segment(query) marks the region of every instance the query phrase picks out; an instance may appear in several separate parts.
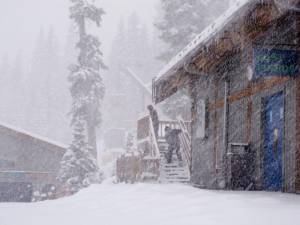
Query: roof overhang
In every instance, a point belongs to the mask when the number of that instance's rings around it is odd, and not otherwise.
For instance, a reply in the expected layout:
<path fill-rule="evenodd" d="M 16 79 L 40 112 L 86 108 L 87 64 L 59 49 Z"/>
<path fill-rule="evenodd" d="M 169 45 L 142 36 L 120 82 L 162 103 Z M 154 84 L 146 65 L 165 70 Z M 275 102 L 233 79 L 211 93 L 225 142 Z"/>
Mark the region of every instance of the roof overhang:
<path fill-rule="evenodd" d="M 241 0 L 239 4 L 230 9 L 213 24 L 207 28 L 199 35 L 168 64 L 159 74 L 154 80 L 153 85 L 153 100 L 156 104 L 163 101 L 175 93 L 190 82 L 191 77 L 195 77 L 195 73 L 192 73 L 186 68 L 192 65 L 198 72 L 198 76 L 210 74 L 218 64 L 238 50 L 247 48 L 258 34 L 267 29 L 272 21 L 282 16 L 283 12 L 274 5 L 273 0 Z M 299 3 L 299 0 L 292 0 L 294 5 Z"/>

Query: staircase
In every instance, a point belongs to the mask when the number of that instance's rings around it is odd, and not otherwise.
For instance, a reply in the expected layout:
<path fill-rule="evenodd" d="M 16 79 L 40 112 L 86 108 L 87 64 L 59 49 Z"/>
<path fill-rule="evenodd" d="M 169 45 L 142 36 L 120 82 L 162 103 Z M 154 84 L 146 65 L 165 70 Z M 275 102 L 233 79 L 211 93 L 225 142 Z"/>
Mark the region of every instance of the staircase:
<path fill-rule="evenodd" d="M 159 126 L 159 131 L 156 138 L 154 130 L 152 118 L 151 120 L 150 116 L 141 118 L 138 122 L 138 142 L 139 147 L 142 152 L 147 152 L 147 157 L 144 157 L 142 161 L 143 163 L 143 171 L 142 173 L 143 177 L 142 181 L 149 180 L 154 181 L 158 181 L 161 183 L 190 183 L 191 153 L 190 123 L 191 122 L 184 122 L 183 120 L 173 121 L 160 121 Z M 168 164 L 166 160 L 165 156 L 168 151 L 168 145 L 165 139 L 165 132 L 164 132 L 166 125 L 172 129 L 179 129 L 182 131 L 179 136 L 180 140 L 181 148 L 180 148 L 183 161 L 179 163 L 177 156 L 175 151 L 173 152 L 172 163 Z M 153 173 L 156 177 L 151 177 Z"/>
<path fill-rule="evenodd" d="M 185 160 L 183 160 L 182 165 L 179 165 L 179 162 L 177 158 L 176 152 L 173 152 L 172 163 L 168 164 L 166 160 L 165 155 L 166 154 L 168 149 L 168 145 L 164 139 L 160 139 L 158 142 L 158 146 L 160 151 L 160 175 L 159 182 L 162 183 L 188 183 L 190 180 L 190 175 L 189 168 Z M 184 159 L 184 155 L 182 152 L 182 155 L 183 159 Z"/>

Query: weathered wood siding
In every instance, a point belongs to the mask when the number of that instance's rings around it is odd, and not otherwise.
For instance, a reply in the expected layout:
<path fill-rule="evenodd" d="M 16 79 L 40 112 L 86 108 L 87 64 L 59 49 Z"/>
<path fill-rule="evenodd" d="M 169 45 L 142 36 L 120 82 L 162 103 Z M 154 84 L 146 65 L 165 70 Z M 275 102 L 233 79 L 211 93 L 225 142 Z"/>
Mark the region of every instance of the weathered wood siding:
<path fill-rule="evenodd" d="M 3 172 L 15 171 L 24 172 L 28 174 L 22 180 L 17 177 L 6 177 L 9 175 L 2 173 L 0 176 L 0 182 L 23 182 L 25 181 L 33 183 L 35 185 L 41 186 L 47 184 L 56 184 L 56 176 L 60 167 L 60 162 L 66 150 L 65 148 L 58 146 L 16 131 L 0 126 L 0 159 L 12 162 L 10 166 L 0 166 L 0 170 Z"/>
<path fill-rule="evenodd" d="M 297 18 L 296 15 L 289 14 L 275 22 L 267 29 L 253 37 L 233 56 L 226 59 L 211 73 L 205 78 L 195 78 L 191 85 L 193 104 L 192 145 L 193 152 L 192 171 L 192 181 L 195 185 L 206 188 L 225 188 L 227 171 L 226 171 L 225 148 L 223 143 L 224 111 L 224 98 L 225 92 L 224 88 L 225 78 L 229 80 L 229 96 L 228 100 L 229 104 L 228 115 L 228 142 L 250 143 L 251 147 L 251 151 L 255 154 L 255 169 L 253 177 L 256 189 L 262 189 L 263 147 L 263 103 L 265 98 L 281 91 L 284 93 L 285 107 L 284 168 L 284 191 L 291 192 L 295 192 L 297 188 L 300 188 L 300 153 L 299 142 L 296 138 L 297 133 L 299 141 L 300 106 L 299 101 L 300 95 L 296 80 L 291 78 L 280 78 L 276 77 L 260 79 L 253 81 L 249 81 L 246 76 L 248 67 L 252 65 L 252 50 L 255 45 L 264 48 L 271 47 L 281 49 L 293 49 L 298 48 L 299 44 L 296 22 Z M 208 101 L 207 136 L 204 140 L 197 137 L 198 122 L 197 113 L 197 99 L 205 99 Z"/>

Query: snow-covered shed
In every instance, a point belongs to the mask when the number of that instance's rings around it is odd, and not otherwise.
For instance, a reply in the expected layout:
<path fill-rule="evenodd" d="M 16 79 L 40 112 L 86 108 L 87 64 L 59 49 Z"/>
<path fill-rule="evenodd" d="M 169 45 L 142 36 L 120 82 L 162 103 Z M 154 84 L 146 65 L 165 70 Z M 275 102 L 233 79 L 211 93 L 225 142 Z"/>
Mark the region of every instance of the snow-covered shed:
<path fill-rule="evenodd" d="M 153 83 L 153 99 L 157 104 L 163 101 L 184 87 L 189 87 L 192 104 L 192 147 L 191 182 L 196 186 L 203 188 L 218 189 L 232 189 L 263 190 L 293 192 L 300 192 L 300 89 L 299 62 L 300 0 L 238 0 L 228 11 L 200 34 L 184 49 L 158 74 Z"/>
<path fill-rule="evenodd" d="M 66 150 L 66 146 L 48 139 L 28 132 L 10 125 L 4 123 L 0 123 L 0 201 L 31 201 L 31 198 L 34 191 L 42 191 L 53 185 L 57 185 L 56 177 L 60 167 L 60 162 Z"/>

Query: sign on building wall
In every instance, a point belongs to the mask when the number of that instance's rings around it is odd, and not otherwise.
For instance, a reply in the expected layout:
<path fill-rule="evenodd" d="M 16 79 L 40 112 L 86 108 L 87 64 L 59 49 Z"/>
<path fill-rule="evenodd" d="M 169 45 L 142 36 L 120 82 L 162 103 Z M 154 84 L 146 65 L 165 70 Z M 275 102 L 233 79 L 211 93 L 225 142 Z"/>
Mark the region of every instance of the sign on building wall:
<path fill-rule="evenodd" d="M 277 76 L 289 76 L 294 77 L 298 75 L 299 71 L 299 56 L 298 51 L 294 50 L 284 50 L 272 49 L 254 48 L 254 77 Z"/>

